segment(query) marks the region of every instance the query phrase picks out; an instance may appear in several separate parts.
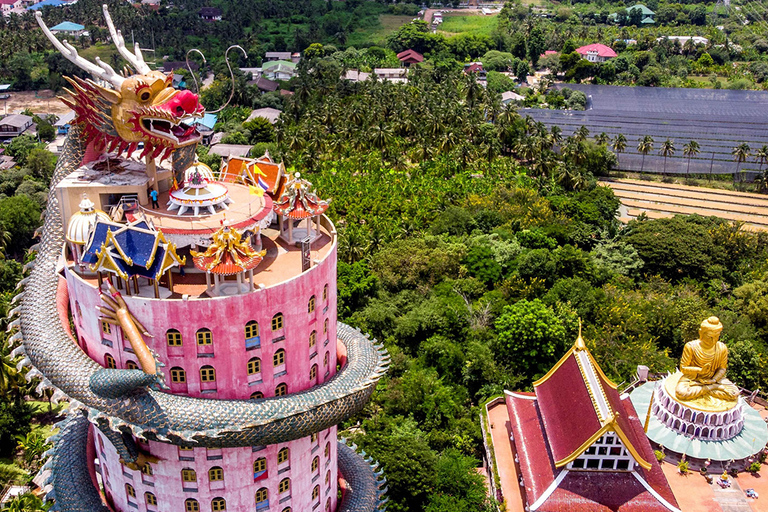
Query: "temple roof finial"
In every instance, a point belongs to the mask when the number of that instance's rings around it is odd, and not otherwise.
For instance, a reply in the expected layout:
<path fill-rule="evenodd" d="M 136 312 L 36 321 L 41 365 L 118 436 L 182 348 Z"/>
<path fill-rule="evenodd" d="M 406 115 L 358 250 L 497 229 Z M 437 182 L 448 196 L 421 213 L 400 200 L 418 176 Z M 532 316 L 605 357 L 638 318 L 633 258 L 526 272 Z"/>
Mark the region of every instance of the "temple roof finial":
<path fill-rule="evenodd" d="M 579 331 L 577 339 L 573 347 L 577 350 L 585 350 L 586 346 L 582 336 L 582 322 L 580 317 L 579 320 Z"/>

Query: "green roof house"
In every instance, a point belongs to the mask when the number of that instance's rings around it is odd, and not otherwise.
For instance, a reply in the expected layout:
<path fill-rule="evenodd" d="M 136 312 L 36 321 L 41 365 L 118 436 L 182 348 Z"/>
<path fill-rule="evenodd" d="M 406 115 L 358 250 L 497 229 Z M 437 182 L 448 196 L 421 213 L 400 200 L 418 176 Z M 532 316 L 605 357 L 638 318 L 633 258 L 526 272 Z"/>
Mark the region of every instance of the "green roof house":
<path fill-rule="evenodd" d="M 651 10 L 646 6 L 642 4 L 636 4 L 626 8 L 627 13 L 631 13 L 632 9 L 638 8 L 641 12 L 641 24 L 644 25 L 654 24 L 655 22 L 654 18 L 655 12 Z M 612 13 L 609 17 L 612 21 L 616 21 L 618 16 L 617 13 Z"/>

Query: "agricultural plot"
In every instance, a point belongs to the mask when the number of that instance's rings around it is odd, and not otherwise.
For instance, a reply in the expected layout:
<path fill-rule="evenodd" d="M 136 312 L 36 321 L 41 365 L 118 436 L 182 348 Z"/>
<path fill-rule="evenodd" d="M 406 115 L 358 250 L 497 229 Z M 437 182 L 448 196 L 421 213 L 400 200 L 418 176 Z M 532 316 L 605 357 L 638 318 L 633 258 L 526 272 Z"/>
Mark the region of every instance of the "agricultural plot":
<path fill-rule="evenodd" d="M 566 137 L 582 126 L 587 126 L 592 137 L 604 132 L 613 139 L 619 132 L 627 138 L 627 149 L 618 155 L 620 170 L 681 174 L 729 174 L 743 171 L 748 179 L 760 171 L 761 165 L 751 156 L 739 166 L 731 152 L 735 146 L 745 143 L 750 146 L 752 155 L 763 145 L 768 144 L 768 125 L 764 124 L 768 113 L 768 92 L 745 91 L 579 85 L 570 84 L 566 87 L 583 91 L 588 96 L 588 111 L 520 109 L 521 115 L 528 116 L 549 126 L 559 125 Z M 644 157 L 637 149 L 638 139 L 650 134 L 654 141 L 653 149 Z M 674 140 L 675 152 L 665 160 L 659 153 L 661 145 L 667 138 Z M 700 152 L 689 159 L 682 147 L 692 140 L 699 144 Z"/>

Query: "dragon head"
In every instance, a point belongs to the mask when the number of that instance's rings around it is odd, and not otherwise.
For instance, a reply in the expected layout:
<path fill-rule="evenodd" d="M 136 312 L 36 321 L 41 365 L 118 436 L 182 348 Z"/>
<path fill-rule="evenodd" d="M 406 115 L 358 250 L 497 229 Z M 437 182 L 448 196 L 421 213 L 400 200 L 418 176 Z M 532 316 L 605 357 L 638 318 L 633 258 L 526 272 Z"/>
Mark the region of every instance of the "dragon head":
<path fill-rule="evenodd" d="M 172 84 L 172 75 L 150 69 L 143 59 L 138 43 L 133 53 L 126 49 L 122 35 L 115 29 L 105 5 L 104 14 L 112 39 L 122 57 L 131 65 L 135 72 L 130 72 L 127 67 L 122 74 L 116 73 L 112 68 L 97 57 L 95 64 L 78 55 L 76 50 L 66 41 L 59 41 L 44 24 L 40 12 L 36 13 L 38 23 L 56 48 L 69 60 L 104 84 L 90 79 L 66 78 L 73 88 L 66 90 L 71 97 L 60 99 L 77 113 L 75 123 L 82 125 L 89 142 L 93 142 L 95 149 L 131 153 L 143 142 L 144 148 L 141 156 L 168 158 L 175 150 L 196 145 L 202 138 L 196 128 L 184 122 L 202 116 L 204 112 L 197 95 L 189 91 L 175 89 Z"/>

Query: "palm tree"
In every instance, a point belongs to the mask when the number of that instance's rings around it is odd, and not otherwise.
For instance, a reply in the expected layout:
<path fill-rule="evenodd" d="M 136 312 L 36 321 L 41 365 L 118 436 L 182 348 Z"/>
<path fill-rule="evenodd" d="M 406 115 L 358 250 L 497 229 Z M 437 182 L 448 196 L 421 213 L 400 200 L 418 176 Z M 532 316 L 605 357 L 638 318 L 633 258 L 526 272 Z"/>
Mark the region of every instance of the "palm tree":
<path fill-rule="evenodd" d="M 627 141 L 626 137 L 622 134 L 618 133 L 614 139 L 612 144 L 613 150 L 617 155 L 617 163 L 618 161 L 618 156 L 626 150 Z"/>
<path fill-rule="evenodd" d="M 586 127 L 582 125 L 581 127 L 574 132 L 573 137 L 577 140 L 583 141 L 586 140 L 589 135 L 589 131 Z"/>
<path fill-rule="evenodd" d="M 763 145 L 760 149 L 756 151 L 755 155 L 755 161 L 759 163 L 760 167 L 760 173 L 763 169 L 763 165 L 768 161 L 768 145 Z"/>
<path fill-rule="evenodd" d="M 674 155 L 676 149 L 673 140 L 667 138 L 661 145 L 660 153 L 664 158 L 664 162 L 663 175 L 667 176 L 666 175 L 666 166 L 667 158 Z"/>
<path fill-rule="evenodd" d="M 691 141 L 684 145 L 683 150 L 684 155 L 688 157 L 688 162 L 686 174 L 688 175 L 690 170 L 690 166 L 691 158 L 695 156 L 700 152 L 700 148 L 699 144 L 695 140 L 691 140 Z"/>
<path fill-rule="evenodd" d="M 737 161 L 737 176 L 740 172 L 740 167 L 743 162 L 745 162 L 750 155 L 750 146 L 746 143 L 741 143 L 741 144 L 733 148 L 732 153 L 735 161 Z"/>
<path fill-rule="evenodd" d="M 641 163 L 641 173 L 643 172 L 644 166 L 644 160 L 646 155 L 653 150 L 654 139 L 651 136 L 647 135 L 637 140 L 638 144 L 637 149 L 643 156 Z"/>
<path fill-rule="evenodd" d="M 609 136 L 604 132 L 601 132 L 599 135 L 595 136 L 595 142 L 600 145 L 606 145 L 610 140 Z"/>

